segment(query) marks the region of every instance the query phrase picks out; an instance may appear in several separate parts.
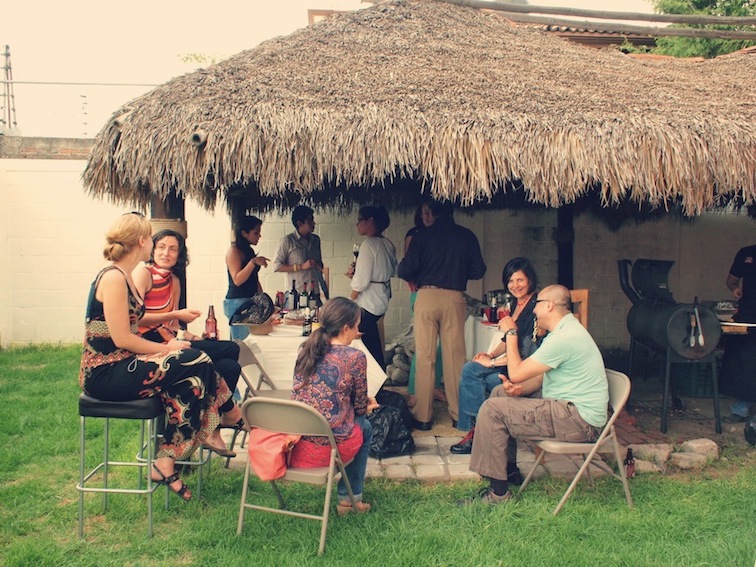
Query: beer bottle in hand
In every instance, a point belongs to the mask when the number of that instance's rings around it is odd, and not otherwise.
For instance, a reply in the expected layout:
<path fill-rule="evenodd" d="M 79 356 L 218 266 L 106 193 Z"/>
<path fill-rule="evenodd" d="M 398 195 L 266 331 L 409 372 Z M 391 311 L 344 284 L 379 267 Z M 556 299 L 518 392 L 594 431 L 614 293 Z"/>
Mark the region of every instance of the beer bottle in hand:
<path fill-rule="evenodd" d="M 204 335 L 207 340 L 218 340 L 217 322 L 214 311 L 214 306 L 210 304 L 207 318 L 205 322 L 205 330 Z"/>

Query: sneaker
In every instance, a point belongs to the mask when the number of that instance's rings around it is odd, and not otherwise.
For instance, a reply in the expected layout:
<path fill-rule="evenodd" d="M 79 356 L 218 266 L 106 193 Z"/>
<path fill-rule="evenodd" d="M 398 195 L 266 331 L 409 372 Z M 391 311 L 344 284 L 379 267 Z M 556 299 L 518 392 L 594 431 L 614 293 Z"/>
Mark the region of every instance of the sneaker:
<path fill-rule="evenodd" d="M 453 454 L 457 454 L 462 455 L 467 454 L 471 454 L 473 442 L 474 433 L 474 429 L 473 427 L 460 442 L 450 447 L 450 452 Z"/>
<path fill-rule="evenodd" d="M 514 495 L 510 489 L 503 496 L 496 495 L 491 487 L 483 487 L 475 497 L 467 499 L 459 500 L 456 504 L 463 506 L 482 502 L 488 504 L 499 504 L 507 502 L 514 498 Z"/>

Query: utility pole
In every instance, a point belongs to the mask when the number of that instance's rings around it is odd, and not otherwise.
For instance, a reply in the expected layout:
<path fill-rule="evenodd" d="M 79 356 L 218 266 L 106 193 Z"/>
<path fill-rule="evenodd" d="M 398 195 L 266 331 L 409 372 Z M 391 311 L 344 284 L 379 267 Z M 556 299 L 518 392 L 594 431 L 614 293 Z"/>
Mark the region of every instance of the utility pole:
<path fill-rule="evenodd" d="M 17 129 L 15 101 L 9 45 L 5 45 L 3 69 L 3 83 L 2 100 L 0 118 L 0 134 L 9 134 L 15 132 Z"/>

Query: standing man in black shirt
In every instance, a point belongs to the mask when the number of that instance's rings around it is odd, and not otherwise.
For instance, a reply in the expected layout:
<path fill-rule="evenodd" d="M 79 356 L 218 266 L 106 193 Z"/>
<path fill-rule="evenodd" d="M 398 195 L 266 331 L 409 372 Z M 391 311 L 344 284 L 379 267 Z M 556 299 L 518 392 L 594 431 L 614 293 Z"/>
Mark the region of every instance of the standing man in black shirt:
<path fill-rule="evenodd" d="M 414 236 L 405 257 L 399 265 L 398 272 L 399 277 L 409 282 L 415 282 L 418 288 L 414 317 L 414 330 L 417 360 L 416 387 L 417 402 L 413 409 L 416 429 L 430 430 L 432 425 L 433 398 L 437 342 L 440 334 L 445 390 L 450 414 L 455 425 L 458 418 L 458 395 L 461 370 L 466 358 L 464 327 L 466 316 L 466 303 L 463 296 L 468 280 L 478 280 L 484 276 L 486 269 L 478 240 L 473 232 L 456 224 L 452 217 L 453 204 L 431 201 L 430 209 L 435 222 Z"/>

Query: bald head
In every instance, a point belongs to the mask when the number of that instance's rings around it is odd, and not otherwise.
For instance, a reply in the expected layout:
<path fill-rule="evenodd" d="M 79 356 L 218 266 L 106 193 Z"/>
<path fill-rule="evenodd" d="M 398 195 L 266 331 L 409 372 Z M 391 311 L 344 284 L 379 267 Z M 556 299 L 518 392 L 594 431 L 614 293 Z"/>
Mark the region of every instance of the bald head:
<path fill-rule="evenodd" d="M 538 299 L 535 312 L 539 327 L 549 331 L 555 329 L 557 324 L 566 314 L 571 312 L 571 303 L 570 292 L 566 287 L 559 285 L 551 285 L 546 287 L 538 293 Z"/>
<path fill-rule="evenodd" d="M 571 298 L 569 290 L 565 287 L 561 285 L 551 285 L 544 288 L 539 295 L 539 298 L 543 299 L 547 299 L 554 303 L 556 308 L 566 311 L 571 311 Z"/>

